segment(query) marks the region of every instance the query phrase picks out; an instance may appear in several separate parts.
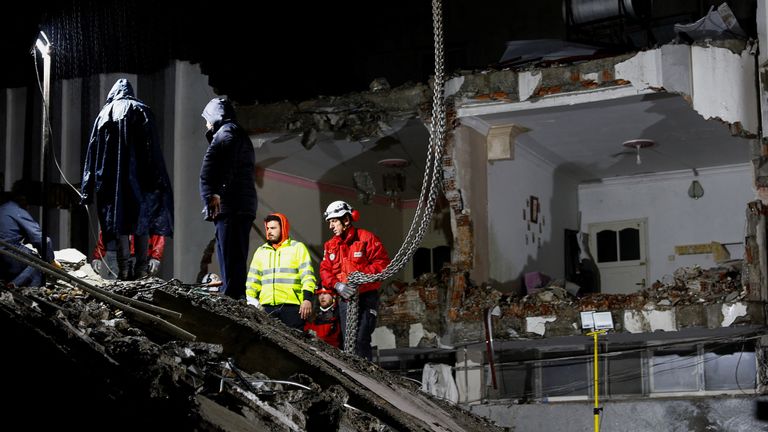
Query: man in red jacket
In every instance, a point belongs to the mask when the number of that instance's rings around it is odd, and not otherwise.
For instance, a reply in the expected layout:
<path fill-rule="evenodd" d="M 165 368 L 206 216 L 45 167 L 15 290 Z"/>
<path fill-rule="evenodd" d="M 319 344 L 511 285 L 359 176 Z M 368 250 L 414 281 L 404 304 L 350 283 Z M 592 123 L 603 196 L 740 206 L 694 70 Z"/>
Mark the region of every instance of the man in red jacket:
<path fill-rule="evenodd" d="M 350 298 L 358 293 L 357 339 L 355 345 L 355 353 L 369 360 L 372 360 L 371 336 L 376 326 L 380 281 L 363 284 L 357 287 L 349 283 L 348 275 L 354 272 L 369 274 L 377 274 L 386 268 L 390 261 L 386 250 L 378 237 L 369 231 L 354 227 L 351 222 L 359 220 L 359 213 L 344 201 L 335 201 L 328 206 L 324 215 L 334 236 L 325 243 L 323 259 L 320 264 L 320 274 L 323 287 L 334 289 L 343 299 L 339 304 L 341 331 L 342 329 L 342 347 L 346 336 L 346 319 Z"/>

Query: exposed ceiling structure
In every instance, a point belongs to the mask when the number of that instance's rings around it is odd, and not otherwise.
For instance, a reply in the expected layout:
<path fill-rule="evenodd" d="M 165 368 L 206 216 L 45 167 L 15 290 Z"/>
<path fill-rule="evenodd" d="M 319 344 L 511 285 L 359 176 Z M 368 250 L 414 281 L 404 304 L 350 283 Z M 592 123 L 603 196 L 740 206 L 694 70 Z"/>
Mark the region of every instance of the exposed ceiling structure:
<path fill-rule="evenodd" d="M 516 145 L 524 147 L 551 163 L 566 170 L 572 176 L 582 182 L 614 177 L 713 167 L 744 163 L 750 160 L 750 140 L 732 136 L 727 125 L 717 120 L 706 120 L 691 108 L 682 97 L 666 93 L 658 93 L 575 105 L 482 115 L 481 119 L 492 126 L 515 124 L 531 130 L 516 137 Z M 655 142 L 653 146 L 639 149 L 641 164 L 637 163 L 637 149 L 622 144 L 634 139 L 649 139 Z"/>
<path fill-rule="evenodd" d="M 657 93 L 575 105 L 480 115 L 482 121 L 492 126 L 515 124 L 530 130 L 517 136 L 515 145 L 529 150 L 582 183 L 606 178 L 684 170 L 695 170 L 750 162 L 750 140 L 732 136 L 727 125 L 719 120 L 704 120 L 681 96 L 665 93 Z M 301 143 L 301 135 L 256 135 L 258 165 L 263 168 L 338 186 L 354 187 L 354 172 L 367 172 L 373 181 L 377 194 L 383 194 L 383 175 L 388 172 L 402 172 L 406 177 L 406 186 L 400 198 L 413 199 L 418 197 L 425 164 L 429 132 L 419 119 L 395 122 L 384 138 L 360 142 L 337 140 L 330 134 L 320 133 L 316 145 L 307 150 Z M 390 168 L 378 162 L 389 158 L 403 158 L 410 164 L 403 168 Z M 639 139 L 653 140 L 654 145 L 638 149 L 624 142 Z"/>
<path fill-rule="evenodd" d="M 254 137 L 255 144 L 260 147 L 257 151 L 257 164 L 262 168 L 276 171 L 324 183 L 346 187 L 354 187 L 354 172 L 367 172 L 374 183 L 376 194 L 383 195 L 383 177 L 385 173 L 399 172 L 405 175 L 406 183 L 400 199 L 418 199 L 425 164 L 429 132 L 419 119 L 395 121 L 385 137 L 358 142 L 334 139 L 331 133 L 319 132 L 317 144 L 307 150 L 301 143 L 301 135 L 289 136 L 263 135 Z M 379 161 L 388 159 L 404 159 L 410 163 L 401 169 Z"/>

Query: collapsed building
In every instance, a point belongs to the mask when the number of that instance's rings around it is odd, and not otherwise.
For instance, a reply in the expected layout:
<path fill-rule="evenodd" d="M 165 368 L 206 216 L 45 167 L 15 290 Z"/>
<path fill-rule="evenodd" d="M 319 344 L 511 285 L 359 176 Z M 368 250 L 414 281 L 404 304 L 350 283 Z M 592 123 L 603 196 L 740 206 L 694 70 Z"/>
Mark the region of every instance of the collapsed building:
<path fill-rule="evenodd" d="M 6 329 L 2 342 L 19 354 L 3 356 L 2 366 L 15 371 L 5 375 L 3 382 L 7 390 L 6 422 L 27 427 L 64 426 L 87 430 L 103 429 L 132 430 L 138 427 L 153 429 L 241 431 L 250 430 L 425 430 L 442 431 L 496 429 L 490 422 L 422 392 L 416 384 L 386 372 L 357 357 L 337 350 L 309 335 L 283 326 L 254 308 L 207 290 L 204 284 L 183 285 L 177 280 L 148 279 L 140 282 L 105 282 L 86 265 L 84 259 L 67 263 L 73 277 L 41 264 L 55 284 L 39 288 L 4 289 L 0 297 L 0 319 Z"/>
<path fill-rule="evenodd" d="M 758 403 L 765 392 L 766 210 L 766 147 L 762 131 L 765 109 L 765 19 L 758 19 L 758 40 L 724 39 L 668 44 L 639 52 L 559 58 L 501 69 L 459 73 L 446 82 L 449 130 L 441 169 L 441 197 L 423 242 L 398 279 L 385 286 L 375 339 L 377 365 L 411 378 L 424 378 L 438 364 L 447 365 L 458 405 L 515 430 L 587 429 L 592 423 L 595 389 L 603 402 L 601 423 L 615 430 L 698 430 L 754 430 L 766 427 Z M 258 148 L 260 216 L 278 210 L 290 216 L 296 237 L 307 244 L 318 262 L 325 233 L 319 216 L 325 203 L 344 198 L 363 211 L 362 227 L 375 227 L 391 254 L 397 251 L 420 204 L 417 198 L 428 149 L 431 86 L 420 84 L 390 88 L 380 79 L 366 92 L 310 100 L 238 107 L 238 115 Z M 151 302 L 196 316 L 193 334 L 208 334 L 200 323 L 211 320 L 226 329 L 231 320 L 257 334 L 254 346 L 277 344 L 276 357 L 297 356 L 303 360 L 289 370 L 257 368 L 258 348 L 227 363 L 232 353 L 249 348 L 208 335 L 211 346 L 190 346 L 193 355 L 175 345 L 145 347 L 160 359 L 192 389 L 203 375 L 189 375 L 211 357 L 213 374 L 222 375 L 227 365 L 246 374 L 263 373 L 216 397 L 208 386 L 187 406 L 197 422 L 234 398 L 243 417 L 274 423 L 262 412 L 292 412 L 290 427 L 309 428 L 316 405 L 329 405 L 318 418 L 350 425 L 378 422 L 396 429 L 425 428 L 418 420 L 375 410 L 374 396 L 355 394 L 333 368 L 297 375 L 322 350 L 310 339 L 279 333 L 280 344 L 257 329 L 265 321 L 255 311 L 196 296 L 172 284 L 151 290 Z M 199 234 L 208 231 L 197 215 L 196 168 L 206 145 L 199 135 L 199 112 L 210 94 L 206 79 L 196 65 L 178 61 L 160 75 L 132 75 L 143 100 L 164 108 L 160 114 L 178 206 L 176 237 L 163 276 L 193 283 L 197 273 L 216 270 L 216 260 L 202 259 L 211 239 Z M 82 100 L 77 95 L 105 93 L 112 76 L 60 82 L 61 119 L 88 118 L 98 101 Z M 47 310 L 58 310 L 50 292 L 33 290 L 4 296 L 9 322 Z M 22 135 L 23 88 L 6 92 L 8 143 Z M 63 128 L 58 138 L 65 172 L 78 173 L 79 133 Z M 139 331 L 104 328 L 113 316 L 106 314 L 92 321 L 98 342 L 87 356 L 125 349 L 119 336 L 117 346 L 105 345 L 110 333 Z M 287 392 L 265 405 L 248 399 L 255 382 L 290 381 L 291 390 L 266 387 L 261 394 Z M 613 327 L 598 339 L 597 366 L 589 331 L 597 313 Z M 162 391 L 164 387 L 140 384 L 120 402 L 136 397 L 148 406 L 157 401 L 140 391 Z M 63 239 L 73 234 L 69 219 L 79 217 L 74 210 L 54 216 Z M 342 387 L 327 400 L 298 386 L 316 387 L 333 383 Z M 359 363 L 357 369 L 408 388 L 407 382 Z M 360 420 L 352 409 L 337 415 L 344 403 L 364 411 Z M 471 417 L 460 428 L 488 427 Z M 20 150 L 6 144 L 6 162 Z M 765 17 L 765 3 L 758 2 L 757 18 Z M 254 229 L 251 245 L 263 241 Z M 19 177 L 10 166 L 5 178 Z M 440 405 L 450 418 L 460 415 Z M 94 393 L 107 384 L 94 381 Z M 182 408 L 156 405 L 159 411 Z"/>

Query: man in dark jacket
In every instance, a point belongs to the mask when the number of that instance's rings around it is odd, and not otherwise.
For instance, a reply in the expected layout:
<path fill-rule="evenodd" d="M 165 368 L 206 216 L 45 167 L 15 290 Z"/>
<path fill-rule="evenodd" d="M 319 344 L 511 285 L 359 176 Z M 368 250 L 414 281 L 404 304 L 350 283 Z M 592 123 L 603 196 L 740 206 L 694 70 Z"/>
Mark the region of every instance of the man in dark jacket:
<path fill-rule="evenodd" d="M 81 191 L 83 204 L 91 204 L 95 190 L 99 219 L 105 242 L 117 240 L 118 278 L 125 281 L 129 277 L 130 235 L 134 235 L 134 242 L 136 246 L 136 261 L 134 265 L 134 277 L 141 278 L 148 274 L 147 244 L 150 235 L 172 236 L 173 224 L 173 199 L 171 185 L 157 137 L 153 115 L 149 107 L 135 97 L 130 81 L 119 78 L 110 91 L 105 104 L 94 123 L 89 142 L 82 179 Z"/>
<path fill-rule="evenodd" d="M 245 288 L 250 230 L 256 213 L 257 205 L 257 198 L 255 186 L 255 155 L 253 145 L 247 133 L 236 123 L 234 109 L 228 99 L 214 98 L 206 106 L 202 114 L 207 126 L 206 138 L 210 143 L 203 160 L 200 176 L 200 192 L 204 207 L 206 219 L 214 222 L 216 229 L 216 243 L 217 257 L 220 265 L 222 284 L 220 292 L 228 296 L 239 299 L 245 298 Z"/>
<path fill-rule="evenodd" d="M 17 182 L 13 187 L 11 199 L 0 206 L 0 238 L 9 243 L 33 254 L 31 250 L 23 246 L 27 243 L 32 244 L 38 251 L 42 251 L 42 232 L 40 226 L 32 217 L 27 210 L 26 198 L 21 188 L 21 184 Z M 5 255 L 0 255 L 0 279 L 16 286 L 40 286 L 42 282 L 42 273 L 37 269 Z M 54 253 L 51 239 L 47 238 L 46 261 L 54 263 Z"/>

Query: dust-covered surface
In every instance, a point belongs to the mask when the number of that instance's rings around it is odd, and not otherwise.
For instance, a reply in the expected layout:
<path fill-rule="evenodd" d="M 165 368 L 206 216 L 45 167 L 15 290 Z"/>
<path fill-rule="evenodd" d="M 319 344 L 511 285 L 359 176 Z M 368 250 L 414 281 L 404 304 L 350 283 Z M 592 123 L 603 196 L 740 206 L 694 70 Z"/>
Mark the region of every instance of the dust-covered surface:
<path fill-rule="evenodd" d="M 207 292 L 203 287 L 183 285 L 176 281 L 149 279 L 136 282 L 114 282 L 101 287 L 129 297 L 143 299 L 182 314 L 180 318 L 161 318 L 195 335 L 196 341 L 182 341 L 157 322 L 139 320 L 117 308 L 97 300 L 84 291 L 61 281 L 44 288 L 0 289 L 0 323 L 3 327 L 3 381 L 5 422 L 31 430 L 52 426 L 82 430 L 285 430 L 324 430 L 367 431 L 408 430 L 455 431 L 496 430 L 488 421 L 421 392 L 416 384 L 387 372 L 369 362 L 334 349 L 304 333 L 289 329 L 246 304 Z"/>
<path fill-rule="evenodd" d="M 717 328 L 738 325 L 764 325 L 764 302 L 760 300 L 758 285 L 751 283 L 747 274 L 750 268 L 743 260 L 729 260 L 711 268 L 681 267 L 672 274 L 633 294 L 578 293 L 567 289 L 565 279 L 552 280 L 545 286 L 522 293 L 501 292 L 488 284 L 475 284 L 468 280 L 456 306 L 450 306 L 446 295 L 450 281 L 443 276 L 428 274 L 409 284 L 393 282 L 383 291 L 378 325 L 388 329 L 394 335 L 397 348 L 413 346 L 438 348 L 442 340 L 457 344 L 481 341 L 485 338 L 483 323 L 487 312 L 498 305 L 501 316 L 492 317 L 494 337 L 501 339 L 533 338 L 582 335 L 580 311 L 611 311 L 617 332 L 652 332 L 656 323 L 628 322 L 649 311 L 667 313 L 675 316 L 673 330 L 695 327 Z M 410 338 L 414 324 L 423 326 L 423 336 L 416 346 Z M 531 321 L 542 318 L 557 317 L 540 326 L 544 334 L 535 331 Z"/>

